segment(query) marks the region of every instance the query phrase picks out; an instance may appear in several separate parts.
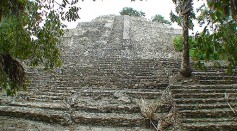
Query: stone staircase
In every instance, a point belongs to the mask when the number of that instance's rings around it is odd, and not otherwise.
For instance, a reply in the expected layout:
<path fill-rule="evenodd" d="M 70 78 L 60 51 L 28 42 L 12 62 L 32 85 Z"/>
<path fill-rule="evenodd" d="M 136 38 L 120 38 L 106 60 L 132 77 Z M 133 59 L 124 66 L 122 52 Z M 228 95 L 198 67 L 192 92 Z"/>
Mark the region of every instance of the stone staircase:
<path fill-rule="evenodd" d="M 169 77 L 177 73 L 180 66 L 180 55 L 174 52 L 171 42 L 171 38 L 180 32 L 155 23 L 148 22 L 141 18 L 136 18 L 125 16 L 104 16 L 97 18 L 91 22 L 79 23 L 77 28 L 69 31 L 62 39 L 65 44 L 61 45 L 62 53 L 63 66 L 54 70 L 46 71 L 42 68 L 33 69 L 27 67 L 27 75 L 31 82 L 27 92 L 19 92 L 18 95 L 12 98 L 4 95 L 0 96 L 0 116 L 10 116 L 14 118 L 21 118 L 53 124 L 59 124 L 68 127 L 81 125 L 93 127 L 98 126 L 107 127 L 125 127 L 125 129 L 131 127 L 139 127 L 138 131 L 139 130 L 150 130 L 146 128 L 139 129 L 146 126 L 147 122 L 141 114 L 138 104 L 140 99 L 143 98 L 150 102 L 156 101 L 161 96 L 161 92 L 166 89 L 169 84 Z M 171 90 L 179 112 L 184 116 L 183 126 L 188 130 L 236 130 L 236 115 L 229 106 L 223 96 L 230 94 L 228 102 L 234 108 L 236 108 L 237 75 L 228 76 L 224 72 L 225 68 L 217 69 L 209 68 L 207 72 L 196 70 L 193 73 L 197 81 L 196 84 L 191 85 L 187 84 L 183 85 L 170 85 Z M 169 107 L 163 104 L 162 108 L 158 108 L 156 113 L 162 114 L 169 112 Z M 6 122 L 0 120 L 0 124 Z M 9 128 L 2 128 L 7 130 Z"/>
<path fill-rule="evenodd" d="M 27 92 L 19 92 L 18 95 L 12 98 L 5 96 L 0 96 L 0 116 L 9 116 L 47 122 L 54 123 L 66 126 L 79 125 L 99 126 L 122 127 L 143 127 L 147 122 L 141 114 L 138 102 L 142 97 L 149 101 L 154 101 L 161 97 L 161 92 L 169 85 L 169 76 L 176 73 L 179 66 L 180 68 L 180 60 L 175 57 L 160 57 L 145 58 L 138 55 L 143 53 L 140 48 L 138 51 L 138 43 L 143 45 L 153 43 L 152 39 L 142 42 L 138 40 L 139 35 L 132 32 L 137 30 L 137 26 L 133 25 L 136 20 L 127 16 L 111 16 L 98 18 L 91 22 L 79 23 L 78 28 L 72 30 L 66 34 L 63 40 L 65 44 L 61 45 L 62 53 L 63 67 L 50 71 L 46 71 L 42 68 L 35 69 L 31 68 L 27 68 L 27 75 L 31 82 Z M 168 111 L 168 107 L 165 106 L 158 110 L 157 113 L 163 113 Z M 154 39 L 157 45 L 154 49 L 159 46 L 160 39 Z M 157 54 L 161 54 L 161 50 L 156 50 Z"/>
<path fill-rule="evenodd" d="M 193 72 L 194 76 L 200 81 L 196 84 L 192 85 L 175 85 L 171 86 L 172 93 L 178 109 L 181 114 L 185 117 L 183 121 L 183 126 L 188 130 L 210 130 L 217 131 L 237 130 L 237 116 L 236 112 L 237 104 L 237 77 L 235 73 L 232 75 L 227 75 L 225 72 L 225 68 L 217 69 L 210 68 L 205 72 L 196 70 Z M 225 95 L 229 95 L 228 101 L 226 98 L 225 100 Z M 230 107 L 227 102 L 232 106 Z M 232 107 L 235 111 L 231 110 Z"/>
<path fill-rule="evenodd" d="M 196 71 L 193 73 L 199 80 L 200 84 L 207 84 L 205 85 L 214 84 L 237 84 L 237 74 L 235 73 L 231 75 L 228 75 L 226 72 L 226 68 L 228 67 L 222 67 L 219 69 L 215 69 L 217 68 L 211 69 L 210 69 L 204 72 L 205 71 Z"/>

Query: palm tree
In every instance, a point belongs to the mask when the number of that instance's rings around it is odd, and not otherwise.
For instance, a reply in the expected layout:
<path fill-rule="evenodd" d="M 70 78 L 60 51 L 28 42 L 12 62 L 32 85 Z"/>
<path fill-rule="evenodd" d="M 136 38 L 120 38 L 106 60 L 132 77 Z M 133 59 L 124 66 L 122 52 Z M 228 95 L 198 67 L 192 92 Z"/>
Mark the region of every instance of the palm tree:
<path fill-rule="evenodd" d="M 185 77 L 190 77 L 192 73 L 191 66 L 190 68 L 189 51 L 189 40 L 188 42 L 189 34 L 188 30 L 189 28 L 192 29 L 193 27 L 193 25 L 191 20 L 195 17 L 195 14 L 193 12 L 193 0 L 173 0 L 173 2 L 176 6 L 176 11 L 178 15 L 177 17 L 172 11 L 171 14 L 171 20 L 172 22 L 176 22 L 181 26 L 182 26 L 184 42 L 183 43 L 183 51 L 182 62 L 181 67 L 180 74 Z"/>

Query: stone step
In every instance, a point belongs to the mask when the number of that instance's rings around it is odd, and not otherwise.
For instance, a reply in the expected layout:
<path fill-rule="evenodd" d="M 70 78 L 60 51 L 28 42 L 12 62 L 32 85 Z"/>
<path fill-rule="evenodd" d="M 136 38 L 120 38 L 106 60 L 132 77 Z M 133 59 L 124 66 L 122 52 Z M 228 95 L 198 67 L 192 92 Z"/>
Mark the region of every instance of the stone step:
<path fill-rule="evenodd" d="M 151 69 L 157 68 L 157 70 L 161 69 L 157 67 L 140 67 L 140 68 L 137 66 L 133 66 L 135 67 L 127 65 L 121 66 L 123 65 L 119 66 L 112 66 L 113 65 L 106 67 L 107 66 L 97 67 L 77 67 L 79 68 L 73 67 L 73 69 L 68 68 L 62 69 L 62 74 L 67 73 L 72 71 L 80 73 L 87 73 L 92 74 L 96 73 L 101 74 L 108 72 L 109 73 L 117 72 L 128 71 L 131 71 L 127 73 L 135 73 L 133 74 L 139 73 L 141 74 L 152 73 Z M 138 71 L 136 72 L 133 71 Z M 125 66 L 127 67 L 124 67 Z M 75 68 L 77 69 L 74 69 Z"/>
<path fill-rule="evenodd" d="M 214 85 L 216 84 L 210 85 L 202 85 L 198 84 L 200 85 L 172 85 L 171 87 L 172 91 L 175 90 L 173 91 L 181 89 L 186 89 L 183 91 L 187 90 L 192 89 L 217 89 L 215 90 L 222 89 L 237 89 L 237 84 L 222 84 Z"/>
<path fill-rule="evenodd" d="M 183 104 L 179 104 L 175 106 L 180 110 L 192 110 L 207 109 L 222 108 L 229 108 L 229 105 L 225 102 L 219 102 L 217 103 L 212 103 L 198 104 L 199 103 L 195 104 L 197 103 Z M 236 105 L 233 104 L 235 103 L 229 102 L 232 107 L 233 108 L 237 107 Z"/>
<path fill-rule="evenodd" d="M 143 74 L 143 72 L 139 72 L 133 73 L 126 72 L 121 74 L 109 74 L 105 72 L 104 72 L 100 74 L 87 75 L 89 74 L 82 74 L 80 73 L 76 75 L 68 75 L 70 74 L 65 75 L 59 74 L 56 76 L 49 76 L 51 77 L 39 75 L 35 75 L 29 78 L 36 81 L 37 81 L 37 79 L 41 80 L 50 81 L 70 81 L 79 80 L 83 80 L 85 76 L 87 77 L 96 78 L 100 76 L 101 77 L 104 77 L 109 76 L 118 78 L 119 77 L 124 78 L 128 78 L 126 77 L 133 79 L 156 79 L 159 77 L 150 72 L 147 72 L 147 74 Z M 105 76 L 101 76 L 102 74 Z"/>
<path fill-rule="evenodd" d="M 110 126 L 125 126 L 132 127 L 144 125 L 145 120 L 141 114 L 139 113 L 126 114 L 110 113 L 89 113 L 85 112 L 75 111 L 72 115 L 72 120 L 76 123 L 90 125 Z"/>
<path fill-rule="evenodd" d="M 29 92 L 35 95 L 43 95 L 43 96 L 47 95 L 50 96 L 48 95 L 55 96 L 67 96 L 77 92 L 79 89 L 69 90 L 67 90 L 66 86 L 64 90 L 57 90 L 57 88 L 55 87 L 49 87 L 51 88 L 44 87 L 46 88 L 42 88 L 38 90 L 31 89 L 31 92 Z M 40 86 L 43 87 L 45 86 Z"/>
<path fill-rule="evenodd" d="M 64 100 L 58 99 L 54 99 L 42 98 L 35 96 L 33 97 L 29 97 L 28 101 L 35 102 L 61 102 Z"/>
<path fill-rule="evenodd" d="M 181 92 L 183 93 L 176 94 L 175 93 L 173 97 L 177 99 L 193 98 L 204 98 L 202 99 L 209 98 L 221 98 L 225 97 L 225 93 L 220 93 L 212 92 L 208 93 L 204 92 L 198 92 L 194 93 L 186 92 Z M 231 92 L 233 93 L 229 93 L 233 99 L 234 96 L 235 97 L 237 98 L 237 92 Z"/>
<path fill-rule="evenodd" d="M 45 102 L 61 102 L 67 97 L 65 96 L 55 96 L 41 95 L 31 95 L 27 98 L 29 102 L 30 101 L 34 101 Z"/>
<path fill-rule="evenodd" d="M 206 75 L 208 76 L 198 76 L 199 79 L 204 80 L 237 80 L 237 76 L 223 76 L 219 75 L 211 76 Z"/>
<path fill-rule="evenodd" d="M 90 113 L 114 113 L 125 114 L 140 113 L 140 108 L 138 104 L 136 103 L 126 103 L 126 104 L 122 101 L 114 103 L 104 102 L 103 101 L 99 100 L 93 100 L 95 101 L 90 101 L 91 103 L 88 102 L 88 103 L 82 101 L 75 104 L 71 106 L 74 110 L 79 111 L 84 111 Z M 156 113 L 164 113 L 169 112 L 170 106 L 168 105 L 162 105 L 157 108 Z M 154 102 L 155 101 L 154 99 L 152 100 L 146 99 L 146 101 L 150 101 Z M 104 106 L 103 104 L 104 103 Z"/>
<path fill-rule="evenodd" d="M 201 84 L 209 85 L 212 84 L 210 85 L 215 84 L 237 84 L 237 80 L 199 80 L 200 85 Z"/>
<path fill-rule="evenodd" d="M 201 76 L 209 76 L 207 75 L 212 76 L 217 76 L 222 75 L 223 76 L 227 75 L 228 76 L 226 72 L 224 71 L 226 70 L 216 70 L 210 69 L 206 71 L 195 70 L 191 73 L 194 75 Z"/>
<path fill-rule="evenodd" d="M 124 58 L 111 58 L 109 59 L 95 59 L 92 61 L 98 65 L 103 64 L 131 64 L 136 65 L 134 64 L 141 65 L 154 65 L 151 63 L 155 63 L 159 64 L 160 63 L 164 65 L 165 64 L 170 65 L 168 64 L 173 64 L 173 65 L 182 63 L 180 61 L 180 60 L 170 58 L 165 59 L 159 58 L 161 59 L 143 59 L 139 58 L 135 59 L 134 57 L 134 59 Z M 68 58 L 72 57 L 71 58 L 75 57 L 76 58 L 81 57 L 78 55 L 62 55 L 62 57 Z M 76 62 L 75 65 L 77 65 Z"/>
<path fill-rule="evenodd" d="M 218 122 L 237 122 L 237 118 L 235 117 L 223 117 L 219 118 L 190 118 L 184 119 L 186 120 L 182 122 L 189 123 L 193 123 L 196 122 L 194 123 L 201 122 L 213 123 Z"/>
<path fill-rule="evenodd" d="M 33 131 L 37 130 L 42 131 L 155 131 L 152 129 L 142 127 L 138 126 L 140 127 L 115 127 L 109 126 L 111 127 L 105 126 L 98 126 L 88 125 L 75 124 L 67 126 L 63 126 L 55 123 L 47 123 L 39 121 L 30 120 L 21 118 L 11 117 L 4 116 L 0 116 L 0 130 L 3 131 Z"/>
<path fill-rule="evenodd" d="M 222 98 L 205 98 L 207 99 L 201 98 L 184 98 L 176 99 L 176 98 L 174 99 L 177 105 L 178 104 L 188 104 L 195 103 L 202 104 L 213 103 L 222 102 L 226 102 L 225 98 L 224 97 Z M 236 101 L 236 98 L 229 98 L 229 101 Z"/>
<path fill-rule="evenodd" d="M 70 77 L 62 80 L 61 78 L 59 79 L 52 79 L 48 78 L 47 80 L 43 78 L 44 79 L 39 78 L 38 80 L 32 79 L 30 84 L 33 85 L 41 84 L 54 85 L 68 85 L 76 83 L 76 84 L 81 83 L 85 83 L 85 81 L 90 82 L 94 82 L 92 81 L 99 83 L 97 82 L 103 81 L 112 82 L 116 82 L 125 81 L 129 83 L 137 82 L 158 82 L 159 79 L 163 80 L 167 80 L 168 83 L 168 77 L 162 77 L 146 76 L 126 76 L 126 75 L 122 77 L 120 76 L 87 76 L 74 78 L 70 79 Z"/>
<path fill-rule="evenodd" d="M 59 89 L 59 92 L 65 92 L 66 90 L 70 90 L 67 92 L 70 92 L 72 90 L 76 90 L 80 89 L 84 87 L 90 87 L 88 88 L 95 87 L 98 89 L 102 89 L 106 88 L 122 90 L 131 89 L 165 89 L 168 85 L 168 81 L 163 81 L 158 83 L 150 82 L 143 82 L 131 84 L 128 84 L 124 82 L 123 83 L 118 81 L 117 84 L 121 84 L 119 85 L 101 85 L 97 84 L 85 85 L 83 87 L 83 83 L 81 83 L 78 85 L 74 86 L 75 83 L 67 86 L 66 84 L 62 85 L 48 85 L 48 86 L 41 84 L 43 85 L 37 84 L 33 85 L 33 84 L 28 87 L 29 89 L 29 91 L 39 90 L 40 91 L 45 91 L 45 92 L 49 91 L 53 91 L 57 92 Z"/>
<path fill-rule="evenodd" d="M 217 73 L 222 73 L 229 74 L 227 73 L 228 67 L 226 66 L 221 66 L 217 68 L 215 67 L 207 67 L 206 70 L 195 69 L 194 67 L 193 72 L 204 72 L 202 73 L 206 72 Z M 233 73 L 232 71 L 233 74 L 237 73 L 235 70 Z"/>
<path fill-rule="evenodd" d="M 62 94 L 65 93 L 72 93 L 70 92 L 74 90 L 78 91 L 74 93 L 81 93 L 81 95 L 86 96 L 100 95 L 107 96 L 112 95 L 117 92 L 120 92 L 131 95 L 135 95 L 134 94 L 139 96 L 139 95 L 143 96 L 148 95 L 160 95 L 162 91 L 166 88 L 166 86 L 162 86 L 160 87 L 154 87 L 141 89 L 137 88 L 133 89 L 126 88 L 122 89 L 111 88 L 99 87 L 80 87 L 82 88 L 76 87 L 57 87 L 53 90 L 49 89 L 42 90 L 42 94 L 48 95 L 56 93 Z M 47 94 L 48 93 L 50 94 Z"/>
<path fill-rule="evenodd" d="M 63 96 L 53 96 L 37 95 L 33 95 L 31 96 L 27 96 L 27 100 L 30 101 L 48 102 L 61 102 L 68 98 L 71 95 Z M 142 98 L 151 99 L 156 99 L 160 97 L 160 95 L 151 94 L 151 96 L 147 96 L 147 94 L 143 93 L 145 94 L 140 93 L 142 94 L 129 94 L 130 99 L 131 97 L 133 98 L 140 99 L 142 96 Z M 104 96 L 101 94 L 102 95 L 98 95 L 88 96 L 91 98 L 96 98 L 94 99 L 101 97 L 105 97 L 108 95 Z"/>
<path fill-rule="evenodd" d="M 189 94 L 192 95 L 192 94 L 207 93 L 214 93 L 212 94 L 219 93 L 223 93 L 224 96 L 224 93 L 231 93 L 229 94 L 233 93 L 236 93 L 237 91 L 237 89 L 232 89 L 234 88 L 230 89 L 224 89 L 226 88 L 221 89 L 217 89 L 219 88 L 215 89 L 207 89 L 209 88 L 205 89 L 197 89 L 199 88 L 193 89 L 187 89 L 183 88 L 185 89 L 172 89 L 172 91 L 175 95 L 176 93 L 183 94 L 187 94 L 185 95 Z"/>
<path fill-rule="evenodd" d="M 48 82 L 48 85 L 53 87 L 64 86 L 64 87 L 77 86 L 83 87 L 84 86 L 94 86 L 92 85 L 99 87 L 104 86 L 106 87 L 117 86 L 117 88 L 123 88 L 132 87 L 137 88 L 133 86 L 143 85 L 147 85 L 159 87 L 159 86 L 168 85 L 168 80 L 166 79 L 162 79 L 158 81 L 156 78 L 156 80 L 152 79 L 150 80 L 140 79 L 142 80 L 134 79 L 125 79 L 121 78 L 113 79 L 109 78 L 107 79 L 103 78 L 97 79 L 86 78 L 86 79 L 79 81 L 66 82 L 58 83 Z M 35 82 L 35 85 L 39 86 L 40 84 L 37 85 Z M 42 84 L 40 85 L 44 85 L 46 84 Z M 142 88 L 141 86 L 140 88 Z M 144 88 L 146 88 L 145 86 Z M 33 87 L 33 84 L 32 85 Z"/>
<path fill-rule="evenodd" d="M 233 118 L 227 119 L 229 118 L 225 119 L 225 117 L 221 122 L 221 119 L 213 118 L 212 119 L 202 118 L 208 120 L 206 121 L 201 121 L 197 122 L 195 121 L 196 119 L 192 122 L 190 120 L 190 123 L 182 123 L 183 127 L 187 128 L 186 129 L 186 130 L 193 131 L 198 131 L 196 130 L 201 131 L 233 131 L 237 130 L 237 123 L 236 119 L 231 119 Z"/>
<path fill-rule="evenodd" d="M 106 106 L 100 105 L 99 107 L 98 103 L 94 103 L 93 101 L 93 105 L 91 102 L 90 104 L 92 105 L 82 104 L 77 104 L 72 106 L 72 108 L 78 111 L 84 111 L 90 113 L 140 113 L 140 109 L 137 105 L 133 104 L 106 104 Z"/>
<path fill-rule="evenodd" d="M 12 106 L 0 106 L 0 115 L 3 116 L 9 116 L 23 118 L 42 121 L 53 123 L 57 123 L 63 125 L 68 125 L 71 123 L 71 119 L 70 114 L 66 111 L 52 110 L 48 109 L 34 108 L 30 107 Z"/>
<path fill-rule="evenodd" d="M 83 97 L 94 98 L 98 99 L 98 97 L 102 98 L 103 97 L 112 97 L 110 98 L 116 97 L 117 92 L 118 93 L 121 93 L 129 97 L 130 98 L 135 98 L 140 99 L 142 96 L 142 98 L 151 99 L 156 99 L 160 97 L 163 90 L 166 87 L 163 87 L 163 89 L 154 89 L 151 91 L 148 89 L 127 89 L 123 90 L 109 89 L 79 89 L 73 93 L 69 90 L 61 90 L 63 89 L 55 90 L 48 90 L 46 89 L 39 91 L 26 94 L 28 100 L 37 101 L 37 99 L 40 101 L 62 101 L 68 98 L 73 95 L 78 93 L 79 96 Z"/>
<path fill-rule="evenodd" d="M 69 108 L 65 103 L 61 102 L 31 102 L 26 101 L 22 102 L 12 102 L 7 105 L 11 106 L 15 106 L 24 107 L 36 108 L 45 109 L 49 109 L 56 110 L 65 111 L 69 110 Z"/>
<path fill-rule="evenodd" d="M 215 118 L 230 117 L 236 117 L 236 114 L 230 109 L 232 108 L 214 108 L 212 109 L 206 109 L 190 110 L 179 110 L 181 114 L 182 114 L 187 118 Z"/>

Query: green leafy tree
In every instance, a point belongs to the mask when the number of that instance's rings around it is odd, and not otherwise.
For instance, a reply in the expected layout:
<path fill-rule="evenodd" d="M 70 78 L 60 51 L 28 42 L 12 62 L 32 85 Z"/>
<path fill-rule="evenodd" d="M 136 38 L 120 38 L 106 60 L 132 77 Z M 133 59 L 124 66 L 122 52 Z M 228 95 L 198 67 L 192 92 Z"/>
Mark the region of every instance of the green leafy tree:
<path fill-rule="evenodd" d="M 167 25 L 171 25 L 171 22 L 165 19 L 164 18 L 162 15 L 157 14 L 157 16 L 156 14 L 153 18 L 152 16 L 152 22 L 157 22 Z"/>
<path fill-rule="evenodd" d="M 190 68 L 189 51 L 189 33 L 188 29 L 193 29 L 192 19 L 195 18 L 195 15 L 193 11 L 193 0 L 173 0 L 173 2 L 176 6 L 176 11 L 177 15 L 175 15 L 172 11 L 170 14 L 171 20 L 172 22 L 176 22 L 182 27 L 183 33 L 183 40 L 184 38 L 183 45 L 183 51 L 182 62 L 181 67 L 180 74 L 185 77 L 190 77 L 192 73 L 191 66 Z"/>
<path fill-rule="evenodd" d="M 219 60 L 220 59 L 228 60 L 229 64 L 228 72 L 231 73 L 233 68 L 237 67 L 237 13 L 237 1 L 235 0 L 227 0 L 223 1 L 221 0 L 217 0 L 213 1 L 207 0 L 208 7 L 207 7 L 203 5 L 197 10 L 201 13 L 198 17 L 198 19 L 200 26 L 204 26 L 204 28 L 202 32 L 196 34 L 196 38 L 195 39 L 197 43 L 197 46 L 195 51 L 198 55 L 198 53 L 202 53 L 205 55 L 203 56 L 205 60 L 211 60 L 213 56 L 218 56 Z"/>
<path fill-rule="evenodd" d="M 32 1 L 24 0 L 2 0 L 0 3 L 0 90 L 6 90 L 7 95 L 14 95 L 18 91 L 22 89 L 26 89 L 26 80 L 25 71 L 22 62 L 30 66 L 36 66 L 40 65 L 45 67 L 46 69 L 51 68 L 57 67 L 61 65 L 60 55 L 60 51 L 58 46 L 61 42 L 60 38 L 65 32 L 64 28 L 66 27 L 62 22 L 62 20 L 73 21 L 79 18 L 78 12 L 80 8 L 74 5 L 79 1 L 77 0 L 71 0 L 71 3 L 67 0 L 62 0 L 60 4 L 55 1 L 47 1 L 47 2 L 39 0 Z"/>
<path fill-rule="evenodd" d="M 120 15 L 126 15 L 140 17 L 145 17 L 145 13 L 142 11 L 138 11 L 130 7 L 125 7 L 121 10 L 123 11 L 120 11 Z"/>

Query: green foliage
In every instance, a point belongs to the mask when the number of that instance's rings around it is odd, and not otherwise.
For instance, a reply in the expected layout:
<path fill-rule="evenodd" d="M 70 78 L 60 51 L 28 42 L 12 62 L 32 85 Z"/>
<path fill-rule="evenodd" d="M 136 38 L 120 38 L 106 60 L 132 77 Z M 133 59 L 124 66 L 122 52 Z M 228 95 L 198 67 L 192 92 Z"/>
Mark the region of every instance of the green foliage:
<path fill-rule="evenodd" d="M 22 65 L 19 61 L 21 61 L 30 66 L 36 66 L 40 65 L 45 67 L 45 69 L 57 67 L 61 65 L 61 61 L 60 59 L 61 55 L 60 50 L 58 47 L 61 43 L 61 39 L 60 38 L 65 32 L 64 28 L 66 27 L 62 22 L 62 20 L 73 21 L 79 18 L 78 14 L 79 8 L 74 5 L 79 1 L 77 0 L 72 0 L 70 3 L 68 0 L 64 0 L 60 3 L 53 1 L 45 2 L 38 0 L 34 1 L 22 0 L 9 0 L 8 2 L 4 1 L 0 1 L 0 69 L 0 90 L 6 90 L 8 95 L 13 95 L 21 89 L 26 89 L 27 82 L 24 69 Z M 64 7 L 68 7 L 67 9 Z"/>
<path fill-rule="evenodd" d="M 203 45 L 199 45 L 200 41 L 199 43 L 198 40 L 193 37 L 189 37 L 189 44 L 190 46 L 189 51 L 190 55 L 193 60 L 206 60 L 206 55 L 209 55 L 209 60 L 220 60 L 220 56 L 219 55 L 214 49 L 216 49 L 212 46 L 214 45 L 209 44 L 209 52 L 207 53 L 203 53 Z M 173 45 L 176 51 L 181 52 L 182 52 L 183 48 L 183 38 L 180 34 L 180 36 L 176 36 L 173 40 Z"/>
<path fill-rule="evenodd" d="M 65 27 L 61 22 L 58 16 L 52 11 L 49 12 L 47 18 L 44 22 L 43 26 L 39 26 L 39 20 L 41 20 L 41 14 L 37 13 L 37 10 L 39 10 L 38 4 L 33 2 L 28 4 L 27 8 L 29 13 L 23 13 L 20 17 L 9 16 L 5 17 L 0 27 L 0 53 L 6 53 L 15 58 L 22 60 L 29 60 L 26 62 L 30 65 L 35 66 L 42 64 L 47 68 L 51 68 L 60 66 L 60 52 L 57 46 L 60 42 L 60 38 L 64 33 L 63 27 Z"/>
<path fill-rule="evenodd" d="M 120 11 L 120 15 L 126 15 L 140 17 L 145 17 L 145 13 L 141 11 L 138 11 L 130 7 L 125 7 L 121 10 L 123 11 Z"/>
<path fill-rule="evenodd" d="M 211 11 L 216 15 L 212 16 L 213 21 L 215 19 L 219 21 L 222 21 L 222 18 L 220 17 L 232 17 L 230 18 L 236 21 L 237 21 L 237 1 L 235 0 L 214 0 L 216 1 L 211 0 L 207 0 L 208 7 L 213 10 Z"/>
<path fill-rule="evenodd" d="M 0 3 L 0 23 L 2 19 L 2 18 L 7 15 L 11 14 L 15 14 L 13 15 L 18 16 L 20 13 L 21 12 L 25 10 L 25 7 L 28 2 L 28 0 L 1 0 Z"/>
<path fill-rule="evenodd" d="M 183 48 L 183 38 L 180 34 L 179 36 L 174 37 L 173 41 L 173 45 L 176 51 L 178 52 L 182 52 Z"/>
<path fill-rule="evenodd" d="M 152 18 L 152 22 L 157 22 L 169 25 L 171 25 L 171 22 L 167 20 L 164 19 L 164 17 L 158 14 L 156 15 Z"/>
<path fill-rule="evenodd" d="M 208 4 L 209 8 L 205 6 L 201 6 L 198 10 L 200 12 L 200 16 L 198 16 L 198 18 L 200 26 L 204 26 L 204 28 L 202 32 L 197 34 L 196 35 L 197 48 L 196 53 L 204 53 L 203 58 L 206 60 L 211 60 L 212 58 L 228 60 L 229 64 L 228 72 L 231 72 L 233 68 L 237 67 L 237 26 L 236 15 L 235 17 L 236 12 L 233 12 L 233 10 L 231 6 L 235 6 L 236 8 L 237 3 L 231 5 L 231 1 L 208 1 Z"/>

